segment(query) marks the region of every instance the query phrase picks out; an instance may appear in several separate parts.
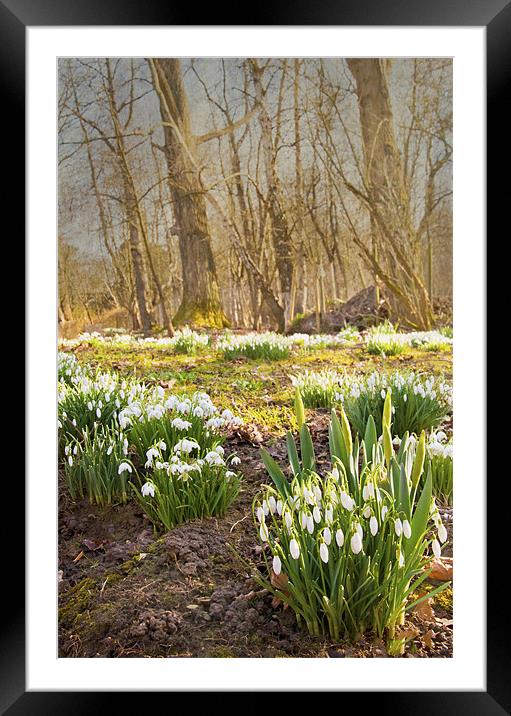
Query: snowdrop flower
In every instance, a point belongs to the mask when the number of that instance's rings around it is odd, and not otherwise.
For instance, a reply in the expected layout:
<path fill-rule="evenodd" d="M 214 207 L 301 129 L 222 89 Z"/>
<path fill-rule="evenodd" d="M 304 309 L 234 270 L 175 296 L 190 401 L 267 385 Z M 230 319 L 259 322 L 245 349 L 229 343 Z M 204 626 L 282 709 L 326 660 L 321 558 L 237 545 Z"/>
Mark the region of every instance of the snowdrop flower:
<path fill-rule="evenodd" d="M 345 491 L 341 491 L 340 495 L 341 501 L 342 506 L 349 511 L 353 511 L 354 504 L 352 499 Z"/>
<path fill-rule="evenodd" d="M 263 511 L 265 516 L 269 514 L 269 506 L 267 501 L 265 500 L 264 499 L 262 505 Z"/>
<path fill-rule="evenodd" d="M 273 557 L 272 566 L 273 572 L 278 576 L 281 572 L 281 567 L 282 567 L 280 558 L 276 555 Z"/>
<path fill-rule="evenodd" d="M 308 513 L 307 518 L 306 526 L 309 533 L 310 534 L 312 534 L 314 530 L 314 522 L 313 517 L 309 514 Z"/>
<path fill-rule="evenodd" d="M 371 510 L 370 506 L 368 506 L 364 509 L 363 513 L 363 517 L 367 519 L 371 516 Z"/>
<path fill-rule="evenodd" d="M 331 542 L 332 537 L 330 529 L 326 526 L 323 531 L 323 538 L 325 543 L 329 546 Z"/>
<path fill-rule="evenodd" d="M 441 543 L 445 543 L 447 539 L 448 536 L 447 531 L 443 523 L 439 523 L 441 524 L 438 527 L 438 539 L 439 539 Z"/>
<path fill-rule="evenodd" d="M 122 462 L 119 466 L 118 470 L 118 474 L 120 475 L 126 471 L 131 474 L 132 472 L 132 468 L 130 464 L 126 462 Z"/>
<path fill-rule="evenodd" d="M 225 475 L 226 479 L 230 479 L 234 477 L 236 477 L 236 473 L 232 471 L 228 470 L 225 473 Z"/>
<path fill-rule="evenodd" d="M 91 410 L 92 412 L 93 406 L 93 405 L 91 401 L 90 400 L 87 404 L 87 406 L 90 412 Z"/>
<path fill-rule="evenodd" d="M 300 550 L 298 542 L 293 537 L 290 542 L 289 549 L 290 547 L 290 553 L 293 559 L 297 560 L 299 558 L 300 554 Z"/>
<path fill-rule="evenodd" d="M 328 563 L 329 555 L 328 548 L 327 546 L 323 541 L 320 546 L 320 555 L 321 559 L 325 564 Z"/>
<path fill-rule="evenodd" d="M 329 523 L 330 525 L 333 521 L 333 508 L 330 504 L 325 510 L 325 522 Z"/>
<path fill-rule="evenodd" d="M 275 499 L 273 495 L 272 494 L 269 498 L 268 503 L 269 509 L 272 515 L 274 515 L 276 511 L 277 507 L 277 504 Z"/>
<path fill-rule="evenodd" d="M 344 535 L 343 531 L 340 527 L 336 532 L 335 538 L 338 546 L 341 547 L 344 545 Z"/>
<path fill-rule="evenodd" d="M 162 440 L 160 440 L 159 444 L 158 442 L 158 447 L 159 447 L 161 451 L 166 451 L 167 447 L 165 442 Z"/>
<path fill-rule="evenodd" d="M 441 554 L 441 548 L 440 544 L 437 539 L 434 539 L 431 544 L 432 549 L 433 553 L 436 558 L 440 558 Z"/>
<path fill-rule="evenodd" d="M 289 530 L 291 529 L 292 521 L 293 523 L 292 517 L 290 512 L 286 512 L 284 515 L 284 519 L 287 529 Z"/>
<path fill-rule="evenodd" d="M 66 456 L 70 454 L 71 452 L 71 447 L 70 445 L 66 445 L 65 448 L 65 452 Z"/>
<path fill-rule="evenodd" d="M 398 550 L 398 563 L 401 568 L 404 566 L 405 562 L 404 556 L 401 550 Z"/>
<path fill-rule="evenodd" d="M 231 458 L 231 464 L 234 465 L 238 465 L 241 463 L 241 459 L 237 456 L 235 456 Z"/>
<path fill-rule="evenodd" d="M 402 530 L 404 537 L 408 539 L 410 538 L 412 533 L 411 531 L 411 527 L 409 521 L 405 519 L 402 524 Z"/>
<path fill-rule="evenodd" d="M 376 535 L 378 531 L 378 522 L 375 516 L 373 515 L 370 520 L 370 521 L 369 525 L 372 536 Z"/>
<path fill-rule="evenodd" d="M 262 542 L 267 542 L 269 537 L 267 526 L 266 526 L 265 522 L 262 522 L 260 526 L 259 534 Z"/>
<path fill-rule="evenodd" d="M 154 497 L 155 493 L 154 485 L 150 483 L 146 483 L 142 486 L 141 490 L 141 494 L 144 496 L 149 496 Z"/>
<path fill-rule="evenodd" d="M 340 477 L 338 468 L 336 467 L 334 467 L 331 472 L 331 476 L 333 477 L 335 481 L 338 481 Z"/>
<path fill-rule="evenodd" d="M 282 500 L 279 499 L 276 504 L 276 507 L 278 515 L 281 516 L 283 511 L 283 504 Z"/>
<path fill-rule="evenodd" d="M 316 504 L 313 510 L 313 518 L 316 523 L 319 523 L 321 520 L 321 513 L 319 509 Z"/>
<path fill-rule="evenodd" d="M 352 551 L 355 555 L 360 553 L 362 549 L 362 541 L 360 536 L 358 532 L 356 531 L 351 538 L 350 542 Z"/>
<path fill-rule="evenodd" d="M 71 467 L 73 464 L 73 459 L 72 455 L 69 455 L 68 458 L 68 462 Z"/>
<path fill-rule="evenodd" d="M 386 515 L 388 511 L 388 508 L 385 504 L 382 508 L 381 513 L 382 520 L 384 520 Z"/>
<path fill-rule="evenodd" d="M 256 511 L 256 516 L 260 524 L 261 523 L 264 521 L 264 511 L 262 507 L 260 506 L 259 506 Z"/>
<path fill-rule="evenodd" d="M 110 456 L 113 450 L 113 444 L 112 444 L 108 447 L 107 451 L 107 455 Z"/>
<path fill-rule="evenodd" d="M 401 521 L 398 517 L 395 521 L 394 525 L 395 529 L 395 532 L 398 537 L 402 535 L 403 530 L 403 526 Z"/>
<path fill-rule="evenodd" d="M 355 528 L 359 535 L 362 540 L 364 535 L 362 527 L 359 523 L 355 523 Z"/>

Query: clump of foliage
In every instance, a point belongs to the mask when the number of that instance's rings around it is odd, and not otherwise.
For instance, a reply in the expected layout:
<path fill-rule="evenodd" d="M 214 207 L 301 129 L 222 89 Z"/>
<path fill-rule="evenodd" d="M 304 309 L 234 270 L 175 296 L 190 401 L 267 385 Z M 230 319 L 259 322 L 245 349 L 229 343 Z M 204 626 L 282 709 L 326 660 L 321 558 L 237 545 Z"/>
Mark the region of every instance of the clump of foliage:
<path fill-rule="evenodd" d="M 240 462 L 236 456 L 225 457 L 223 446 L 217 445 L 207 452 L 195 439 L 183 438 L 170 451 L 163 441 L 148 450 L 147 456 L 145 481 L 135 493 L 140 504 L 154 524 L 159 526 L 163 525 L 167 530 L 190 519 L 224 515 L 229 506 L 239 493 L 242 476 L 230 468 Z"/>
<path fill-rule="evenodd" d="M 133 464 L 128 457 L 128 440 L 123 434 L 115 428 L 105 428 L 91 431 L 84 429 L 81 440 L 73 439 L 64 447 L 65 457 L 64 467 L 67 485 L 71 496 L 73 500 L 88 498 L 90 502 L 100 505 L 109 505 L 116 502 L 126 502 L 131 491 L 129 487 L 129 480 L 134 470 Z"/>
<path fill-rule="evenodd" d="M 311 634 L 329 634 L 335 641 L 346 635 L 353 637 L 370 631 L 392 643 L 399 637 L 395 630 L 404 622 L 405 611 L 417 604 L 410 596 L 427 577 L 431 553 L 439 555 L 447 534 L 432 498 L 432 479 L 429 473 L 422 484 L 425 455 L 425 433 L 421 437 L 414 456 L 405 440 L 395 454 L 391 438 L 392 405 L 389 389 L 384 404 L 381 441 L 372 417 L 368 417 L 363 441 L 353 440 L 347 417 L 341 406 L 339 418 L 333 410 L 329 430 L 331 468 L 324 476 L 318 472 L 311 435 L 304 421 L 304 411 L 298 390 L 295 402 L 300 434 L 300 456 L 292 433 L 287 436 L 288 457 L 292 477 L 290 482 L 270 454 L 262 449 L 263 460 L 275 486 L 266 486 L 253 502 L 253 514 L 268 571 L 268 578 L 259 574 L 257 578 L 272 593 L 293 609 L 300 624 L 304 623 Z M 436 528 L 436 536 L 430 537 L 432 527 Z"/>
<path fill-rule="evenodd" d="M 375 355 L 391 356 L 400 354 L 411 347 L 419 350 L 430 351 L 447 350 L 452 344 L 452 338 L 439 331 L 430 331 L 418 332 L 398 333 L 391 323 L 387 322 L 369 330 L 366 336 L 366 344 L 368 352 Z"/>
<path fill-rule="evenodd" d="M 452 389 L 448 383 L 442 379 L 409 372 L 396 371 L 387 376 L 377 372 L 361 377 L 338 373 L 333 371 L 308 372 L 290 377 L 292 382 L 300 391 L 305 406 L 330 408 L 342 403 L 350 423 L 359 435 L 363 436 L 370 414 L 374 418 L 378 432 L 382 430 L 381 415 L 386 393 L 389 388 L 392 392 L 393 406 L 393 435 L 402 436 L 407 432 L 417 434 L 424 430 L 429 430 L 440 424 L 452 409 Z"/>
<path fill-rule="evenodd" d="M 224 360 L 231 360 L 242 357 L 253 359 L 272 360 L 278 360 L 287 358 L 290 353 L 291 343 L 288 337 L 270 332 L 264 333 L 251 333 L 237 336 L 232 334 L 223 336 L 217 341 L 217 349 L 222 353 Z"/>

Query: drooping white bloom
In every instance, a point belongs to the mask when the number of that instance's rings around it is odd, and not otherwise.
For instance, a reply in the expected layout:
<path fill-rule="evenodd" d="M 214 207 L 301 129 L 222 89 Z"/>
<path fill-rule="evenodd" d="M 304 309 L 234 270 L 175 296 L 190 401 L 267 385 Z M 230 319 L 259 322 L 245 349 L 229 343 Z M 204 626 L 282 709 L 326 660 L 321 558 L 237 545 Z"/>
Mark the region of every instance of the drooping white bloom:
<path fill-rule="evenodd" d="M 267 515 L 268 515 L 270 510 L 269 505 L 267 500 L 263 500 L 262 506 L 264 514 Z"/>
<path fill-rule="evenodd" d="M 321 513 L 317 505 L 316 505 L 313 510 L 313 518 L 316 523 L 319 523 L 321 520 Z"/>
<path fill-rule="evenodd" d="M 336 537 L 336 542 L 339 547 L 342 547 L 344 544 L 344 535 L 343 531 L 340 527 L 336 532 L 335 539 Z"/>
<path fill-rule="evenodd" d="M 278 555 L 273 556 L 272 566 L 273 572 L 278 576 L 281 572 L 281 561 Z"/>
<path fill-rule="evenodd" d="M 120 475 L 126 471 L 131 474 L 132 472 L 132 468 L 130 464 L 126 462 L 122 462 L 119 466 L 118 470 L 118 474 Z"/>
<path fill-rule="evenodd" d="M 73 458 L 71 454 L 68 457 L 68 462 L 71 467 L 73 464 Z"/>
<path fill-rule="evenodd" d="M 332 537 L 330 529 L 326 526 L 323 531 L 323 537 L 326 544 L 328 547 L 331 543 L 331 541 Z"/>
<path fill-rule="evenodd" d="M 141 490 L 141 494 L 144 496 L 149 496 L 154 497 L 155 493 L 155 489 L 153 484 L 149 483 L 145 483 L 142 487 Z"/>
<path fill-rule="evenodd" d="M 309 514 L 307 516 L 307 529 L 310 535 L 311 534 L 312 534 L 314 530 L 314 521 L 313 517 Z"/>
<path fill-rule="evenodd" d="M 361 539 L 363 539 L 364 533 L 363 534 L 363 529 L 360 523 L 356 523 L 355 526 L 355 528 L 359 535 Z"/>
<path fill-rule="evenodd" d="M 322 542 L 320 546 L 320 556 L 322 560 L 325 564 L 328 563 L 329 555 L 328 548 L 325 542 Z"/>
<path fill-rule="evenodd" d="M 398 517 L 395 521 L 394 525 L 395 529 L 395 532 L 398 537 L 402 535 L 403 530 L 403 526 L 401 521 Z"/>
<path fill-rule="evenodd" d="M 238 465 L 241 463 L 241 459 L 237 456 L 233 456 L 231 459 L 231 464 L 234 465 Z"/>
<path fill-rule="evenodd" d="M 276 506 L 278 515 L 281 516 L 283 511 L 283 504 L 282 500 L 279 499 L 277 502 Z"/>
<path fill-rule="evenodd" d="M 368 506 L 364 509 L 363 513 L 363 517 L 367 519 L 369 519 L 371 515 L 371 510 L 370 506 Z"/>
<path fill-rule="evenodd" d="M 300 550 L 298 542 L 293 537 L 290 542 L 289 549 L 290 547 L 290 553 L 293 559 L 297 560 L 299 558 L 300 554 Z"/>
<path fill-rule="evenodd" d="M 111 456 L 111 454 L 113 450 L 113 444 L 112 444 L 108 447 L 107 452 L 108 457 L 110 454 Z"/>
<path fill-rule="evenodd" d="M 260 524 L 261 523 L 264 521 L 264 511 L 262 507 L 260 505 L 256 510 L 256 516 Z"/>
<path fill-rule="evenodd" d="M 432 549 L 433 553 L 436 558 L 440 558 L 441 554 L 441 548 L 440 544 L 437 539 L 434 539 L 431 544 Z"/>
<path fill-rule="evenodd" d="M 405 562 L 404 556 L 401 550 L 398 550 L 398 563 L 401 568 L 404 566 Z"/>
<path fill-rule="evenodd" d="M 402 529 L 404 537 L 408 539 L 410 538 L 412 533 L 411 531 L 411 527 L 409 521 L 405 519 L 402 524 Z"/>
<path fill-rule="evenodd" d="M 272 515 L 274 515 L 277 509 L 277 504 L 275 499 L 273 495 L 271 495 L 268 501 L 269 509 Z"/>
<path fill-rule="evenodd" d="M 340 477 L 338 468 L 336 467 L 334 467 L 331 472 L 331 474 L 335 481 L 338 481 Z"/>
<path fill-rule="evenodd" d="M 340 495 L 341 501 L 342 506 L 349 511 L 353 511 L 354 504 L 352 499 L 345 491 L 341 491 Z"/>
<path fill-rule="evenodd" d="M 329 523 L 330 525 L 333 521 L 333 508 L 330 504 L 329 506 L 325 508 L 325 516 L 324 514 L 325 522 Z"/>
<path fill-rule="evenodd" d="M 284 515 L 284 519 L 287 529 L 290 531 L 293 520 L 290 512 L 286 512 Z"/>
<path fill-rule="evenodd" d="M 447 531 L 443 523 L 439 523 L 441 524 L 438 527 L 438 539 L 439 539 L 441 543 L 445 543 L 447 539 L 448 535 Z"/>
<path fill-rule="evenodd" d="M 304 529 L 305 529 L 307 525 L 307 513 L 303 511 L 301 512 L 300 513 L 300 524 L 303 530 Z"/>
<path fill-rule="evenodd" d="M 355 555 L 359 553 L 362 549 L 362 541 L 360 536 L 358 532 L 357 531 L 352 535 L 350 543 L 352 551 Z"/>
<path fill-rule="evenodd" d="M 266 522 L 262 522 L 260 526 L 259 534 L 262 542 L 267 542 L 269 536 L 267 527 L 265 523 Z"/>
<path fill-rule="evenodd" d="M 382 520 L 384 520 L 386 515 L 388 511 L 388 508 L 385 504 L 382 508 L 381 513 Z"/>
<path fill-rule="evenodd" d="M 372 536 L 376 535 L 378 531 L 378 522 L 375 516 L 374 515 L 370 518 L 370 522 L 369 525 Z"/>

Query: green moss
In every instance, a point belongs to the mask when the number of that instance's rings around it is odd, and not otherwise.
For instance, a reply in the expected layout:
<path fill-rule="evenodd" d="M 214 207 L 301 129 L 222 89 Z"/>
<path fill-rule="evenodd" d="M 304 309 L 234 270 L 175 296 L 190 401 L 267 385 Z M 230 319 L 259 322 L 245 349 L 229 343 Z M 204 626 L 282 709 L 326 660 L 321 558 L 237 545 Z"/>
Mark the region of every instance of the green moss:
<path fill-rule="evenodd" d="M 207 657 L 222 658 L 235 658 L 234 654 L 230 648 L 226 646 L 215 646 L 207 652 Z"/>
<path fill-rule="evenodd" d="M 230 323 L 219 305 L 215 303 L 198 304 L 187 301 L 183 301 L 173 319 L 174 326 L 188 325 L 197 328 L 224 328 L 229 327 Z"/>
<path fill-rule="evenodd" d="M 79 616 L 88 609 L 92 599 L 99 589 L 94 579 L 88 577 L 83 579 L 66 592 L 61 599 L 66 603 L 59 609 L 59 623 L 62 628 L 71 628 Z"/>

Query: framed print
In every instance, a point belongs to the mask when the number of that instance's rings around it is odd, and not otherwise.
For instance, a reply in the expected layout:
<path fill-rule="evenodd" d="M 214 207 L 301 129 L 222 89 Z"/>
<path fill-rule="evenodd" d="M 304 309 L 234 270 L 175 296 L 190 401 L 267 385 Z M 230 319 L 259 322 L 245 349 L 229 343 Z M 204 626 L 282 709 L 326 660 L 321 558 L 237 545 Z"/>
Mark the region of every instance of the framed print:
<path fill-rule="evenodd" d="M 110 704 L 107 692 L 339 691 L 394 713 L 506 713 L 510 709 L 500 567 L 487 560 L 495 551 L 493 495 L 506 489 L 486 477 L 485 374 L 485 214 L 496 220 L 505 189 L 492 178 L 485 202 L 485 127 L 499 143 L 499 159 L 510 144 L 501 103 L 508 69 L 511 12 L 507 3 L 392 6 L 380 3 L 256 8 L 249 26 L 206 10 L 201 25 L 188 25 L 188 13 L 148 3 L 78 4 L 0 0 L 4 135 L 11 146 L 9 201 L 26 220 L 27 334 L 26 513 L 8 489 L 16 534 L 26 534 L 26 600 L 19 598 L 20 544 L 8 556 L 9 572 L 17 575 L 2 633 L 1 713 L 79 712 Z M 26 147 L 26 214 L 22 206 L 20 144 Z"/>

